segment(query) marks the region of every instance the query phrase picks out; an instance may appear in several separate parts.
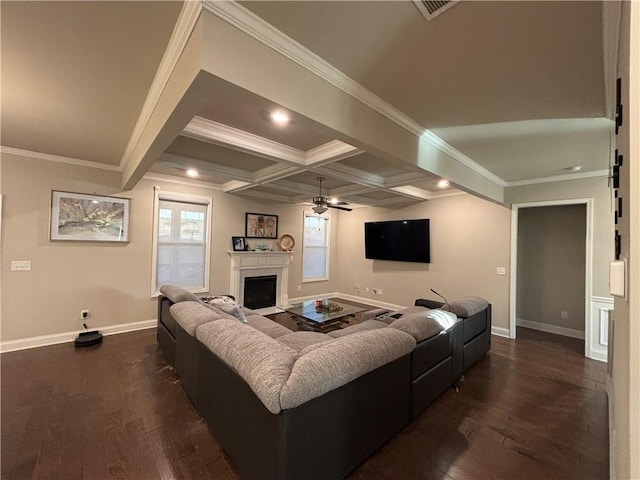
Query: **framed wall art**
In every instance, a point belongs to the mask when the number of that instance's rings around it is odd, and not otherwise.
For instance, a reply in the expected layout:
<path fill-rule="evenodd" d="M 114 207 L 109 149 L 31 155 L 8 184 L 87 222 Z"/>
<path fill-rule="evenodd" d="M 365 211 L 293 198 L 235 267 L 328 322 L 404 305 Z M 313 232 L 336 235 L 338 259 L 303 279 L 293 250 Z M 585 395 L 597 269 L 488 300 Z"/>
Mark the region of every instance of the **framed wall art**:
<path fill-rule="evenodd" d="M 112 242 L 128 242 L 128 234 L 130 199 L 124 198 L 57 191 L 52 191 L 51 202 L 50 231 L 50 240 L 57 240 Z"/>
<path fill-rule="evenodd" d="M 246 213 L 245 226 L 245 237 L 250 238 L 260 238 L 277 239 L 278 219 L 278 215 L 273 215 L 254 213 Z"/>

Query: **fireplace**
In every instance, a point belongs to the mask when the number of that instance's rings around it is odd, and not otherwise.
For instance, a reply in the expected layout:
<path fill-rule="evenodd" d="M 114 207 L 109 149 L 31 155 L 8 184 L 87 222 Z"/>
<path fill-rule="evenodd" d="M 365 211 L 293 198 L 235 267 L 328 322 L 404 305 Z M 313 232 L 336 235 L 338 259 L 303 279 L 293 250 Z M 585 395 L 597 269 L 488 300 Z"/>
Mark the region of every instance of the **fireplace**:
<path fill-rule="evenodd" d="M 262 310 L 273 309 L 288 304 L 288 287 L 289 265 L 293 252 L 270 252 L 230 251 L 228 253 L 231 258 L 231 265 L 229 289 L 229 293 L 234 296 L 239 303 L 253 309 L 247 302 L 245 298 L 245 279 L 253 277 L 276 277 L 275 299 L 269 302 L 267 307 L 258 308 Z"/>
<path fill-rule="evenodd" d="M 244 277 L 244 281 L 243 302 L 246 307 L 250 309 L 256 309 L 274 306 L 276 305 L 277 275 L 266 275 L 264 276 L 248 276 Z"/>

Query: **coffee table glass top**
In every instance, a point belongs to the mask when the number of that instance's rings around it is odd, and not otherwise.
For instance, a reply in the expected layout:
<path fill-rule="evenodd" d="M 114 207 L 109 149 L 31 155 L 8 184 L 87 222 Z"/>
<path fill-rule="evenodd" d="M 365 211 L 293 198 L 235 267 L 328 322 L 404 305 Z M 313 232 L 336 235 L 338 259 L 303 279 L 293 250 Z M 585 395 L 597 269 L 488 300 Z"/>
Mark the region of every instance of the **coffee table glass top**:
<path fill-rule="evenodd" d="M 336 320 L 365 310 L 362 308 L 358 307 L 331 300 L 332 301 L 325 301 L 326 308 L 316 307 L 316 300 L 310 300 L 301 303 L 290 305 L 285 308 L 286 312 L 299 316 L 309 321 L 316 323 L 324 323 L 332 320 Z M 336 309 L 333 311 L 334 305 Z"/>

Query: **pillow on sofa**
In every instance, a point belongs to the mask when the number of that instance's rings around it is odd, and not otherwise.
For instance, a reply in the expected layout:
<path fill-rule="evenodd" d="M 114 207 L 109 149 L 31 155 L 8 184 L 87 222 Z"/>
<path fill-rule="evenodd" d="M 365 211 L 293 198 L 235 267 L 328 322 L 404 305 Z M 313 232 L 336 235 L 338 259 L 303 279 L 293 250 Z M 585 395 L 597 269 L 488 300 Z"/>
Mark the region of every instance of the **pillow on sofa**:
<path fill-rule="evenodd" d="M 467 296 L 455 301 L 449 302 L 449 308 L 447 309 L 446 305 L 441 309 L 444 310 L 448 310 L 460 317 L 469 317 L 485 309 L 488 305 L 488 301 L 482 297 L 472 296 Z"/>
<path fill-rule="evenodd" d="M 236 301 L 231 298 L 227 296 L 222 295 L 220 296 L 210 296 L 202 299 L 203 302 L 214 307 L 218 308 L 228 314 L 232 315 L 242 322 L 247 324 L 247 319 L 240 305 Z"/>
<path fill-rule="evenodd" d="M 198 297 L 184 288 L 172 285 L 161 285 L 160 291 L 164 296 L 170 299 L 173 303 L 177 303 L 185 301 L 199 301 Z"/>

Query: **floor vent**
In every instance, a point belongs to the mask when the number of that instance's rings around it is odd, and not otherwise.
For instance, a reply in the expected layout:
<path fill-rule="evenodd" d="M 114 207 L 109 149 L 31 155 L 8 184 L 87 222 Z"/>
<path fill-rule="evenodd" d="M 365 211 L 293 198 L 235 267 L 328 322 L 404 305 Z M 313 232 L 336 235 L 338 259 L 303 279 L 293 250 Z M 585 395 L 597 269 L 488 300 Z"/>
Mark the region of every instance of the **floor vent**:
<path fill-rule="evenodd" d="M 414 0 L 414 2 L 423 15 L 427 20 L 431 20 L 439 15 L 459 2 L 459 0 L 435 0 L 431 1 L 427 0 Z"/>

